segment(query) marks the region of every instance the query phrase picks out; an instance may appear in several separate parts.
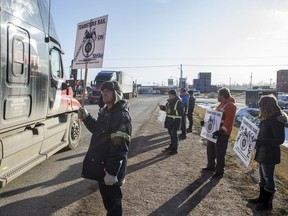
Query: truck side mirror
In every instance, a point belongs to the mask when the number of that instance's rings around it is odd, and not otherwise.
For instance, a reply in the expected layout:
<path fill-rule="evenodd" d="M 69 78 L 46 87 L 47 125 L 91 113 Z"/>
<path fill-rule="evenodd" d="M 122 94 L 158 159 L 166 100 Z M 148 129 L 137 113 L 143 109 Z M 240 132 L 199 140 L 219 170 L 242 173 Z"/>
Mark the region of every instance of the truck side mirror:
<path fill-rule="evenodd" d="M 61 86 L 61 90 L 65 90 L 69 88 L 69 84 L 65 83 L 67 82 L 62 82 Z"/>

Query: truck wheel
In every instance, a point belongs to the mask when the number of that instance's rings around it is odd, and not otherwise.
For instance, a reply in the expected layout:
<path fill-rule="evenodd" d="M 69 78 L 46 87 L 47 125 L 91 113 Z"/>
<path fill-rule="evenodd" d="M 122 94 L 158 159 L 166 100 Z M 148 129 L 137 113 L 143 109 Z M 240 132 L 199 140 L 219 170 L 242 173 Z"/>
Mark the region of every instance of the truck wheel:
<path fill-rule="evenodd" d="M 68 144 L 67 148 L 71 150 L 76 148 L 79 144 L 81 135 L 81 123 L 79 119 L 78 118 L 77 114 L 73 113 L 71 116 L 71 120 L 70 125 L 68 137 Z"/>

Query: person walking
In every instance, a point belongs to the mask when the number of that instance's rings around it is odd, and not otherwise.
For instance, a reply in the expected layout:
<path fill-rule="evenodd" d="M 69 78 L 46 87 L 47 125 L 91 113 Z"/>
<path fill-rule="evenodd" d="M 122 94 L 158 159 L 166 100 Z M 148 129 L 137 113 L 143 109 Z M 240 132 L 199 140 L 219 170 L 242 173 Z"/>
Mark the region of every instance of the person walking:
<path fill-rule="evenodd" d="M 258 103 L 260 112 L 259 115 L 260 120 L 259 127 L 259 132 L 255 147 L 256 151 L 255 159 L 259 165 L 259 174 L 260 178 L 259 187 L 259 197 L 254 199 L 249 199 L 248 202 L 256 205 L 256 210 L 260 211 L 273 210 L 273 205 L 272 205 L 274 194 L 276 190 L 274 177 L 275 166 L 281 162 L 280 159 L 281 152 L 280 151 L 280 145 L 284 143 L 285 139 L 285 125 L 288 121 L 287 116 L 281 109 L 278 104 L 276 97 L 273 95 L 266 95 L 261 97 Z"/>
<path fill-rule="evenodd" d="M 180 93 L 180 97 L 183 103 L 184 109 L 184 111 L 182 115 L 181 122 L 181 134 L 179 135 L 179 139 L 186 139 L 187 130 L 186 129 L 186 120 L 188 108 L 189 98 L 189 93 L 188 95 L 185 88 L 181 88 Z"/>
<path fill-rule="evenodd" d="M 189 122 L 189 125 L 187 129 L 187 133 L 188 133 L 192 132 L 193 122 L 193 116 L 195 105 L 196 98 L 194 97 L 193 90 L 189 90 L 188 93 L 189 94 L 188 109 L 187 117 Z"/>
<path fill-rule="evenodd" d="M 178 129 L 179 131 L 182 116 L 183 114 L 183 104 L 181 100 L 177 95 L 176 90 L 170 90 L 168 93 L 169 98 L 168 99 L 166 105 L 159 105 L 160 110 L 165 111 L 166 111 L 166 116 L 164 124 L 165 128 L 169 129 L 168 130 L 168 133 L 170 136 L 171 143 L 170 143 L 169 147 L 165 148 L 165 151 L 169 151 L 169 154 L 173 155 L 178 153 L 178 149 L 179 141 L 177 134 Z"/>
<path fill-rule="evenodd" d="M 78 118 L 82 119 L 86 127 L 92 134 L 90 145 L 83 162 L 82 175 L 83 178 L 90 179 L 98 181 L 100 192 L 105 208 L 107 211 L 107 215 L 120 216 L 122 215 L 122 196 L 121 185 L 124 183 L 125 179 L 128 152 L 131 136 L 131 132 L 132 128 L 130 115 L 128 109 L 128 105 L 126 101 L 121 99 L 123 95 L 119 83 L 115 81 L 109 81 L 103 83 L 101 87 L 102 100 L 105 105 L 99 113 L 97 120 L 88 113 L 86 109 L 82 108 L 78 109 Z"/>
<path fill-rule="evenodd" d="M 215 143 L 211 141 L 207 140 L 207 160 L 208 162 L 206 167 L 201 170 L 206 171 L 216 171 L 212 178 L 222 178 L 225 170 L 225 159 L 229 138 L 230 137 L 235 119 L 236 110 L 235 101 L 231 96 L 230 92 L 228 88 L 221 88 L 218 92 L 218 101 L 220 104 L 216 107 L 216 111 L 219 111 L 223 113 L 219 130 L 213 133 L 213 138 L 217 139 Z M 203 127 L 204 123 L 202 120 L 201 124 Z M 216 164 L 215 162 L 216 159 Z"/>

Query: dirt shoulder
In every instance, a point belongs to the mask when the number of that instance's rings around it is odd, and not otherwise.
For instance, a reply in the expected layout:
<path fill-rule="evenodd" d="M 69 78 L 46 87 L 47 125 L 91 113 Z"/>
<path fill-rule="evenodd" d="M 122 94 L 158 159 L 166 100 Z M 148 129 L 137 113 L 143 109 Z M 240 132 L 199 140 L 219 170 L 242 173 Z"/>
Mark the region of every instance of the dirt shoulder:
<path fill-rule="evenodd" d="M 161 150 L 169 145 L 170 140 L 167 131 L 163 126 L 163 122 L 158 121 L 158 113 L 157 109 L 152 116 L 142 128 L 133 140 L 130 150 L 128 169 L 126 183 L 123 187 L 124 198 L 123 199 L 124 215 L 161 215 L 165 216 L 186 215 L 259 215 L 285 215 L 278 211 L 285 211 L 286 202 L 280 194 L 276 194 L 274 206 L 275 210 L 261 214 L 253 210 L 253 206 L 247 206 L 247 197 L 254 196 L 257 192 L 258 172 L 248 171 L 240 163 L 235 162 L 236 157 L 232 150 L 232 144 L 228 148 L 226 171 L 223 178 L 219 180 L 211 179 L 212 173 L 202 173 L 201 169 L 206 166 L 206 141 L 199 136 L 200 128 L 194 128 L 193 133 L 187 133 L 187 139 L 180 141 L 179 150 L 179 154 L 171 156 Z"/>
<path fill-rule="evenodd" d="M 131 143 L 129 155 L 126 182 L 122 188 L 123 192 L 123 215 L 128 216 L 184 216 L 191 215 L 196 216 L 201 215 L 208 216 L 213 215 L 229 216 L 233 215 L 238 216 L 251 215 L 255 216 L 270 215 L 288 215 L 287 197 L 279 193 L 276 193 L 273 212 L 260 213 L 254 210 L 252 206 L 247 205 L 247 198 L 252 196 L 254 197 L 258 192 L 258 170 L 246 170 L 232 150 L 233 146 L 229 145 L 226 160 L 227 158 L 226 170 L 223 178 L 219 180 L 211 179 L 212 173 L 202 173 L 201 169 L 206 166 L 206 141 L 199 136 L 200 132 L 200 127 L 193 127 L 193 133 L 187 133 L 187 139 L 180 141 L 178 154 L 171 156 L 161 151 L 170 144 L 170 140 L 167 131 L 164 127 L 162 122 L 158 119 L 159 111 L 158 106 L 151 116 L 134 137 Z M 74 203 L 65 209 L 66 213 L 69 212 L 73 215 L 83 216 L 90 215 L 105 216 L 106 212 L 103 206 L 97 184 L 91 180 L 91 194 Z"/>

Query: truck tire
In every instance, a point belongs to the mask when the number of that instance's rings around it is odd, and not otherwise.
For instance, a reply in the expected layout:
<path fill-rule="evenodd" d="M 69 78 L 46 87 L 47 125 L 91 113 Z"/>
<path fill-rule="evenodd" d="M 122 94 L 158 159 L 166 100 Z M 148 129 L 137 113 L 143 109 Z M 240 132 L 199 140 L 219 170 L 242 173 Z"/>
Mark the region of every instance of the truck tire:
<path fill-rule="evenodd" d="M 78 120 L 78 115 L 75 113 L 74 112 L 71 116 L 70 126 L 69 130 L 68 139 L 68 144 L 67 148 L 71 150 L 76 148 L 79 144 L 81 135 L 81 123 L 79 119 Z"/>

